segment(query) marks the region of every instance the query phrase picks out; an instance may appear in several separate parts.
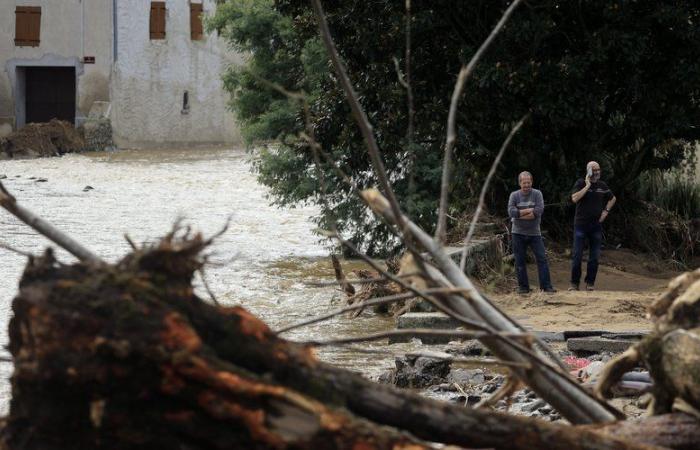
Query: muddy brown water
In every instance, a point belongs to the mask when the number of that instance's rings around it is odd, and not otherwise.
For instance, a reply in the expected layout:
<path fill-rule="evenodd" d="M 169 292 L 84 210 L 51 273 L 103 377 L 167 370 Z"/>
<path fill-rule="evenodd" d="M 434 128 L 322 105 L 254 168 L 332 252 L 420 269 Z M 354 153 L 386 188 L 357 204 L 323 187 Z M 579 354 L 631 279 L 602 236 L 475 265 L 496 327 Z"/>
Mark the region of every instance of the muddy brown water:
<path fill-rule="evenodd" d="M 0 161 L 0 176 L 7 175 L 3 182 L 21 204 L 40 215 L 107 260 L 116 262 L 130 249 L 124 237 L 125 232 L 136 242 L 150 242 L 165 234 L 179 216 L 195 229 L 210 235 L 220 230 L 230 215 L 230 227 L 213 248 L 218 266 L 209 268 L 207 274 L 209 285 L 222 303 L 242 305 L 267 322 L 273 329 L 332 309 L 342 304 L 342 298 L 334 287 L 310 288 L 308 282 L 332 279 L 332 268 L 327 257 L 329 252 L 312 232 L 314 226 L 309 217 L 316 213 L 313 207 L 282 209 L 270 205 L 266 188 L 258 184 L 250 169 L 250 155 L 239 149 L 178 150 L 168 149 L 86 154 L 32 160 Z M 393 327 L 393 320 L 368 315 L 352 320 L 342 317 L 293 331 L 284 336 L 294 340 L 323 339 L 344 336 L 355 336 Z M 23 257 L 0 249 L 0 344 L 7 345 L 7 326 L 11 317 L 11 305 L 25 261 Z M 363 353 L 347 348 L 321 348 L 318 353 L 322 360 L 374 377 L 393 364 L 393 357 Z M 0 209 L 0 240 L 22 251 L 39 253 L 50 243 L 6 212 Z M 0 363 L 0 414 L 7 413 L 10 393 L 8 380 L 12 370 L 12 364 Z M 394 344 L 390 350 L 399 353 L 409 350 L 412 344 Z M 65 262 L 75 261 L 68 253 L 58 251 L 59 258 Z M 384 347 L 381 342 L 363 347 Z M 204 290 L 199 288 L 199 296 L 206 297 Z"/>

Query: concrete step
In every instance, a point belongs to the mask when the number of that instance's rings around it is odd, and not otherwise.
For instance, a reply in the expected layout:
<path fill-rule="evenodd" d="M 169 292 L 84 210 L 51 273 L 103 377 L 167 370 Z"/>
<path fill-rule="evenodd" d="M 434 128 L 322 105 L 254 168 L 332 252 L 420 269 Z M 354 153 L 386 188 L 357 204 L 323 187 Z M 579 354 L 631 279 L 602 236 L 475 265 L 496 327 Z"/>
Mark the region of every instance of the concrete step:
<path fill-rule="evenodd" d="M 604 352 L 621 353 L 628 349 L 635 341 L 628 339 L 609 339 L 601 337 L 582 337 L 580 338 L 571 338 L 566 341 L 568 350 L 577 353 L 599 353 Z"/>

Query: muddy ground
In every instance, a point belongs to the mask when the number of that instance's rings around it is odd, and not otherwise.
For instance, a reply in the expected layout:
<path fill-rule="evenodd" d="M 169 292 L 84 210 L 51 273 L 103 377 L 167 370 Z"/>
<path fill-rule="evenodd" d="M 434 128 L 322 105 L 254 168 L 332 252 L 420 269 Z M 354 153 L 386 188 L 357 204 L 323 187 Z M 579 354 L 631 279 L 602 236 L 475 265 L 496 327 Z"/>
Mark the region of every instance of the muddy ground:
<path fill-rule="evenodd" d="M 669 280 L 681 272 L 671 265 L 645 254 L 640 254 L 624 249 L 603 251 L 594 291 L 568 291 L 570 275 L 570 261 L 566 254 L 549 254 L 550 268 L 553 284 L 558 291 L 555 295 L 537 292 L 537 273 L 535 264 L 528 264 L 531 287 L 534 292 L 526 296 L 515 294 L 515 280 L 511 278 L 497 287 L 486 285 L 486 289 L 496 303 L 522 324 L 535 330 L 556 331 L 583 329 L 619 331 L 646 330 L 650 328 L 650 323 L 645 317 L 647 307 L 666 286 Z"/>

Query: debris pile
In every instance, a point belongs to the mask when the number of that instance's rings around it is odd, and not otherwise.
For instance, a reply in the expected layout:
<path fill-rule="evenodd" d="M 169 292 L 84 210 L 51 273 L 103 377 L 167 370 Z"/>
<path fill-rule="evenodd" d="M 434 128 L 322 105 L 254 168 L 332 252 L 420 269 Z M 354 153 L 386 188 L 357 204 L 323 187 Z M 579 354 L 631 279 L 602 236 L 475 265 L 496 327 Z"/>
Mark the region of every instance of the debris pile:
<path fill-rule="evenodd" d="M 0 138 L 0 159 L 23 158 L 29 158 L 57 156 L 67 153 L 78 152 L 85 149 L 85 141 L 81 135 L 70 122 L 53 119 L 47 123 L 31 123 L 12 133 L 7 138 Z"/>

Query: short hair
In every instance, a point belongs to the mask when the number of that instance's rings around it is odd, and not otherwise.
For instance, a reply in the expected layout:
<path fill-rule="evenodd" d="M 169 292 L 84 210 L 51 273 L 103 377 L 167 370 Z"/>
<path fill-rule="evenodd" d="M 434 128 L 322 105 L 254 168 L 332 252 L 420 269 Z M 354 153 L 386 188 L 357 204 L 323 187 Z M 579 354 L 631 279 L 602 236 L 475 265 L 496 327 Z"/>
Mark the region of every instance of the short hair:
<path fill-rule="evenodd" d="M 534 178 L 531 173 L 527 171 L 522 171 L 518 176 L 518 183 L 520 183 L 522 177 L 524 176 L 528 176 L 532 179 L 534 179 Z"/>

